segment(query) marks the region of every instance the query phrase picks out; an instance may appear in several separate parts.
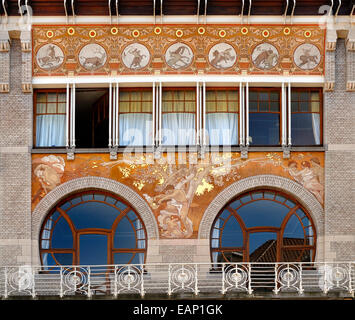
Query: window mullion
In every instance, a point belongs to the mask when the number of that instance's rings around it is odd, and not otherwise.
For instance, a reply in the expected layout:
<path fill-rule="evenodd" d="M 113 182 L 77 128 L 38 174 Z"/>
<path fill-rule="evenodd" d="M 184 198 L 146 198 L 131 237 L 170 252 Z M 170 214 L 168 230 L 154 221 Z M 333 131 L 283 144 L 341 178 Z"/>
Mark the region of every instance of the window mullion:
<path fill-rule="evenodd" d="M 244 83 L 240 82 L 239 89 L 240 110 L 239 114 L 240 122 L 240 127 L 239 130 L 240 136 L 239 138 L 241 147 L 242 146 L 244 146 L 244 137 L 245 133 L 244 128 L 245 124 L 244 111 L 244 101 L 243 88 L 243 84 Z"/>
<path fill-rule="evenodd" d="M 69 111 L 70 113 L 70 87 L 69 83 L 67 83 L 66 90 L 66 146 L 67 148 L 71 145 L 69 144 L 70 142 L 69 132 L 70 128 L 70 121 L 69 123 L 70 116 Z"/>
<path fill-rule="evenodd" d="M 288 86 L 288 144 L 290 147 L 292 143 L 291 130 L 291 84 L 289 81 Z"/>
<path fill-rule="evenodd" d="M 112 82 L 110 82 L 109 87 L 109 139 L 108 146 L 111 147 L 112 145 Z"/>
<path fill-rule="evenodd" d="M 249 85 L 247 81 L 245 89 L 245 110 L 246 118 L 245 116 L 246 122 L 246 139 L 245 143 L 248 147 L 249 145 Z"/>
<path fill-rule="evenodd" d="M 156 127 L 155 123 L 156 113 L 156 101 L 155 103 L 156 95 L 156 91 L 155 82 L 153 82 L 152 85 L 152 144 L 154 147 L 155 143 L 155 133 Z"/>
<path fill-rule="evenodd" d="M 206 146 L 206 131 L 205 133 L 206 125 L 206 82 L 203 82 L 202 103 L 202 111 L 203 115 L 202 119 L 203 119 L 202 123 L 203 129 L 203 146 Z"/>
<path fill-rule="evenodd" d="M 281 120 L 282 126 L 282 136 L 281 140 L 282 142 L 282 146 L 286 146 L 286 87 L 284 82 L 282 82 L 281 95 L 281 112 L 282 122 Z"/>

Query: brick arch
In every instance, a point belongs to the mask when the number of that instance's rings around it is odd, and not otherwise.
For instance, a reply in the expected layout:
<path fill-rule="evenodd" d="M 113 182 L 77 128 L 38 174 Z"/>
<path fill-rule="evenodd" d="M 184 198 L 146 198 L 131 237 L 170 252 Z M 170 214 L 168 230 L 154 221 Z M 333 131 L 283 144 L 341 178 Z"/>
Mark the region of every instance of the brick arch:
<path fill-rule="evenodd" d="M 147 239 L 158 239 L 159 235 L 158 228 L 155 217 L 145 200 L 133 190 L 125 185 L 114 180 L 100 177 L 94 177 L 87 177 L 71 180 L 62 184 L 50 192 L 41 200 L 32 213 L 32 241 L 38 242 L 40 234 L 40 228 L 45 218 L 51 209 L 61 200 L 69 195 L 83 190 L 94 189 L 108 191 L 124 199 L 137 211 L 145 225 L 147 233 Z"/>
<path fill-rule="evenodd" d="M 210 204 L 205 211 L 199 226 L 198 239 L 210 239 L 210 233 L 214 220 L 222 208 L 235 197 L 245 192 L 258 188 L 267 188 L 284 192 L 289 194 L 299 202 L 308 212 L 311 216 L 317 232 L 317 239 L 322 238 L 318 236 L 324 235 L 324 212 L 322 207 L 314 195 L 297 182 L 283 177 L 272 175 L 260 175 L 246 178 L 234 183 L 219 193 Z"/>

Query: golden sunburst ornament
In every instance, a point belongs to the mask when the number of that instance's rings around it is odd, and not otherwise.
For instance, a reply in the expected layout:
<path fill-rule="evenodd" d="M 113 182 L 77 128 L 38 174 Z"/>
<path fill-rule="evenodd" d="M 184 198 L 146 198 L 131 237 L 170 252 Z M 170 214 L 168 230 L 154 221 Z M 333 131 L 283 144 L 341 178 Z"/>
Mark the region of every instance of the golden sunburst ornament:
<path fill-rule="evenodd" d="M 304 36 L 307 38 L 311 37 L 312 34 L 311 31 L 308 30 L 304 32 Z"/>
<path fill-rule="evenodd" d="M 176 33 L 175 33 L 177 37 L 181 38 L 183 35 L 184 34 L 182 30 L 180 29 L 176 30 Z"/>
<path fill-rule="evenodd" d="M 95 38 L 97 34 L 95 30 L 91 30 L 89 31 L 89 35 L 91 38 Z"/>
<path fill-rule="evenodd" d="M 241 29 L 241 33 L 244 35 L 248 34 L 248 30 L 249 32 L 248 28 L 244 27 L 242 28 Z"/>
<path fill-rule="evenodd" d="M 270 33 L 268 30 L 264 30 L 262 33 L 263 37 L 265 38 L 269 37 Z"/>

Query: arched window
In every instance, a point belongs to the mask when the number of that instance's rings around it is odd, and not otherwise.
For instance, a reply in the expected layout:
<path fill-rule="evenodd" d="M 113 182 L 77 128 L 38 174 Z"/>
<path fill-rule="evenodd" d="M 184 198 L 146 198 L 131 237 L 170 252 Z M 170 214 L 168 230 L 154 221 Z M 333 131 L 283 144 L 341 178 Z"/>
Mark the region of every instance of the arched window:
<path fill-rule="evenodd" d="M 311 217 L 301 205 L 287 195 L 282 193 L 270 190 L 256 190 L 242 195 L 233 200 L 224 207 L 215 219 L 211 232 L 211 253 L 213 262 L 277 262 L 281 261 L 288 262 L 305 262 L 314 260 L 316 247 L 316 233 Z"/>
<path fill-rule="evenodd" d="M 41 263 L 46 266 L 65 265 L 96 265 L 119 264 L 144 264 L 147 244 L 146 239 L 146 231 L 143 223 L 139 216 L 129 204 L 114 195 L 99 191 L 84 191 L 70 196 L 55 206 L 45 220 L 42 226 L 40 236 L 40 251 Z"/>

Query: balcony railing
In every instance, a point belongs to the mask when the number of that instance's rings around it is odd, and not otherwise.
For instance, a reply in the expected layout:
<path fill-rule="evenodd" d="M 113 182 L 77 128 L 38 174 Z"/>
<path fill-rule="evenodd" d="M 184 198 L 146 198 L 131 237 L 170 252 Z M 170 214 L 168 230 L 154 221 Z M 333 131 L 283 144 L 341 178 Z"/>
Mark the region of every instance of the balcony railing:
<path fill-rule="evenodd" d="M 354 297 L 355 283 L 355 262 L 340 262 L 336 263 L 217 263 L 182 263 L 131 265 L 77 266 L 58 266 L 54 267 L 32 266 L 0 267 L 0 298 L 8 298 L 14 296 L 27 296 L 31 297 L 50 296 L 64 297 L 69 296 L 77 296 L 92 297 L 102 295 L 117 297 L 135 294 L 142 297 L 148 294 L 162 294 L 168 296 L 181 293 L 190 293 L 194 295 L 223 295 L 231 293 L 236 293 L 249 297 L 259 293 L 281 296 L 298 295 L 328 295 L 332 292 L 346 296 Z"/>

